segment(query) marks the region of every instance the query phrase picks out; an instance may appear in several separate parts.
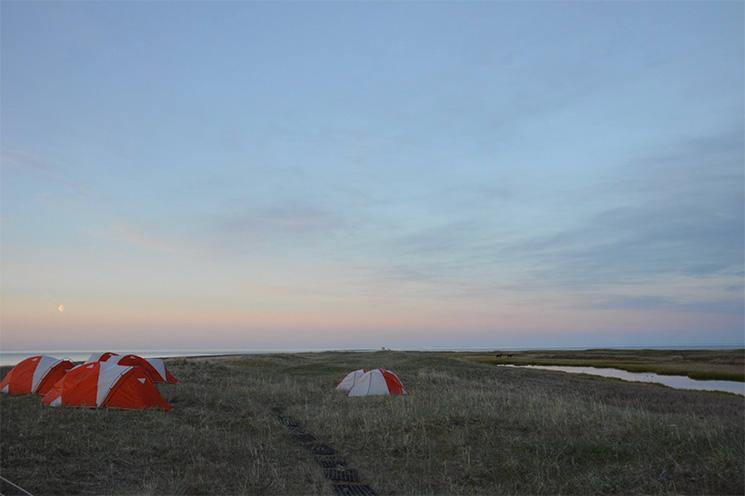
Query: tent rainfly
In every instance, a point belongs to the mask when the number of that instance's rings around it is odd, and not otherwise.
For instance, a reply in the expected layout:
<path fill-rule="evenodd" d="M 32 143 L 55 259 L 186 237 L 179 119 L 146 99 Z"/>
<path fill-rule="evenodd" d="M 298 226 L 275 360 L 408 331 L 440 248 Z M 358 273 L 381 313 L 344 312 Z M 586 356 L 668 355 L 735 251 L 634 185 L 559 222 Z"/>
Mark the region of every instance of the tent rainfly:
<path fill-rule="evenodd" d="M 125 366 L 110 362 L 88 362 L 70 369 L 66 375 L 52 387 L 42 399 L 42 404 L 46 406 L 59 406 L 131 409 L 135 410 L 157 408 L 168 411 L 172 408 L 162 397 L 153 382 L 149 377 L 144 368 L 136 366 Z"/>
<path fill-rule="evenodd" d="M 20 362 L 12 369 L 7 374 L 0 383 L 0 392 L 12 395 L 33 394 L 43 395 L 60 379 L 64 376 L 68 369 L 73 368 L 73 363 L 69 360 L 61 360 L 51 356 L 37 355 L 25 359 Z"/>
<path fill-rule="evenodd" d="M 383 395 L 407 395 L 406 391 L 402 383 L 396 374 L 386 369 L 378 368 L 367 372 L 359 378 L 349 392 L 348 397 Z"/>
<path fill-rule="evenodd" d="M 137 355 L 131 354 L 122 356 L 121 358 L 115 357 L 117 365 L 138 366 L 144 368 L 147 374 L 154 383 L 165 383 L 174 384 L 178 383 L 177 379 L 166 369 L 164 361 L 162 359 L 154 358 L 143 358 Z"/>

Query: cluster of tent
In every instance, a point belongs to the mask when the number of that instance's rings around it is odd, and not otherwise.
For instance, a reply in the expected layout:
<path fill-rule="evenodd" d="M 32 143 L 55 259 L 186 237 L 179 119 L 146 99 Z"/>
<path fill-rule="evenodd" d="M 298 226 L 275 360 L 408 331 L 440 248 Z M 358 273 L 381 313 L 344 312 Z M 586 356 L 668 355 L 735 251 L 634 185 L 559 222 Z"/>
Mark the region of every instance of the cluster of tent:
<path fill-rule="evenodd" d="M 162 397 L 155 384 L 162 383 L 177 384 L 177 380 L 167 369 L 162 359 L 141 357 L 133 354 L 120 355 L 112 352 L 92 354 L 86 362 L 76 365 L 69 360 L 40 355 L 30 357 L 18 363 L 0 382 L 0 392 L 11 395 L 35 394 L 42 397 L 42 405 L 49 406 L 134 409 L 159 408 L 166 411 L 171 410 L 171 405 Z M 349 396 L 406 395 L 406 391 L 397 374 L 382 368 L 369 370 L 361 369 L 352 371 L 341 380 L 336 388 Z"/>
<path fill-rule="evenodd" d="M 355 370 L 347 374 L 339 383 L 336 388 L 338 391 L 346 392 L 349 397 L 364 396 L 391 395 L 407 395 L 406 391 L 401 381 L 396 374 L 391 371 L 381 368 L 371 370 L 361 369 Z"/>
<path fill-rule="evenodd" d="M 173 407 L 163 398 L 155 385 L 157 383 L 178 383 L 176 379 L 166 368 L 163 360 L 155 358 L 144 358 L 131 354 L 123 355 L 107 352 L 91 355 L 87 361 L 77 366 L 69 360 L 62 360 L 49 356 L 40 355 L 30 357 L 18 363 L 0 382 L 0 392 L 13 395 L 35 394 L 42 397 L 42 404 L 46 406 L 55 406 L 134 409 L 158 408 L 167 411 Z"/>

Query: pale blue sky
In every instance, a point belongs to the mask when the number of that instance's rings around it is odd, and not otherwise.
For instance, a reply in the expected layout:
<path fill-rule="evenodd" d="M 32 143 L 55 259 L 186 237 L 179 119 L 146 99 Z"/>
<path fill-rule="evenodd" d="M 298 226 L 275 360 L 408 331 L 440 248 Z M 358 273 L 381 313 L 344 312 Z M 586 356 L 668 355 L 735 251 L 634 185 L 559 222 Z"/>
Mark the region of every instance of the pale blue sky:
<path fill-rule="evenodd" d="M 2 2 L 2 349 L 53 346 L 172 347 L 174 335 L 187 347 L 521 346 L 743 343 L 744 75 L 742 2 L 492 3 Z"/>

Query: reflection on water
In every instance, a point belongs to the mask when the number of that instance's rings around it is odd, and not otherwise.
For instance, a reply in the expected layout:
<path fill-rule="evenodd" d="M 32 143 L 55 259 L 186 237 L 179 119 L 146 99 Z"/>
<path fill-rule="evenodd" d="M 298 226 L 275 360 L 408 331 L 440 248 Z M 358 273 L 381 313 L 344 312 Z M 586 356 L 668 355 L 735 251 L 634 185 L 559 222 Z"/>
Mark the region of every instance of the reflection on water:
<path fill-rule="evenodd" d="M 745 396 L 745 383 L 736 381 L 718 380 L 699 380 L 690 378 L 686 376 L 670 375 L 661 375 L 650 372 L 631 372 L 618 369 L 575 366 L 521 365 L 500 365 L 506 367 L 529 368 L 558 371 L 570 373 L 581 373 L 638 382 L 657 383 L 678 389 L 717 391 L 722 391 Z"/>

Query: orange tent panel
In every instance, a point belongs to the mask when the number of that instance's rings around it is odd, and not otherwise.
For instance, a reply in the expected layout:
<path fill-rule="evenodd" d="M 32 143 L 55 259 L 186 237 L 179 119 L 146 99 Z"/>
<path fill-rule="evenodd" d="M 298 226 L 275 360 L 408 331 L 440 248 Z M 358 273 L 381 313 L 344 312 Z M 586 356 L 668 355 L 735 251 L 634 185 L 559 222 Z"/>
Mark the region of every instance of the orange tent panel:
<path fill-rule="evenodd" d="M 64 406 L 102 408 L 138 409 L 159 408 L 168 412 L 172 407 L 162 397 L 156 387 L 143 368 L 115 364 L 108 362 L 90 362 L 73 368 L 59 381 L 51 389 L 42 400 L 42 404 L 49 406 Z"/>
<path fill-rule="evenodd" d="M 7 373 L 0 384 L 0 392 L 12 395 L 33 394 L 45 394 L 55 382 L 64 376 L 67 370 L 73 367 L 73 363 L 68 360 L 60 360 L 50 356 L 38 355 L 23 360 Z"/>
<path fill-rule="evenodd" d="M 155 383 L 169 383 L 174 384 L 178 382 L 174 376 L 167 370 L 162 359 L 152 358 L 148 359 L 132 354 L 128 354 L 118 359 L 117 362 L 119 365 L 138 366 L 142 367 L 150 378 Z"/>

